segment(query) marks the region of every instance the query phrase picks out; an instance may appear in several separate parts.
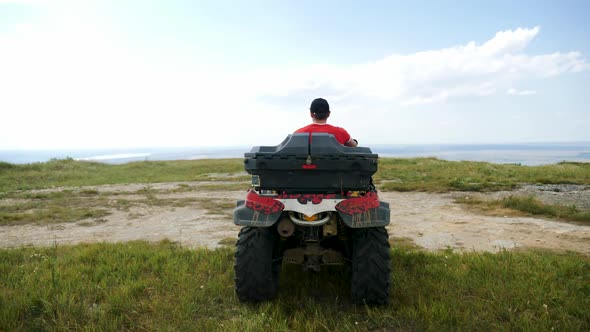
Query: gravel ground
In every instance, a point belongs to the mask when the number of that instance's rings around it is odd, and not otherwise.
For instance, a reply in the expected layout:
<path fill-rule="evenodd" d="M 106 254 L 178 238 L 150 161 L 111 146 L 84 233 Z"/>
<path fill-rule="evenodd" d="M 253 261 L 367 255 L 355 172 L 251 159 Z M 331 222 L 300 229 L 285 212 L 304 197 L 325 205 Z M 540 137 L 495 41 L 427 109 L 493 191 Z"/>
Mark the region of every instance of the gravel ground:
<path fill-rule="evenodd" d="M 590 211 L 590 186 L 584 185 L 556 184 L 558 185 L 524 185 L 519 189 L 512 191 L 503 191 L 481 194 L 469 194 L 472 196 L 478 196 L 478 198 L 487 199 L 497 199 L 513 195 L 514 196 L 528 196 L 533 195 L 538 199 L 544 203 L 570 206 L 575 205 L 578 209 Z"/>
<path fill-rule="evenodd" d="M 427 250 L 453 249 L 459 251 L 496 251 L 536 247 L 562 251 L 574 251 L 590 255 L 590 226 L 576 224 L 541 218 L 500 216 L 485 216 L 455 203 L 456 198 L 468 193 L 455 193 L 385 192 L 380 194 L 380 199 L 389 203 L 391 207 L 391 224 L 387 227 L 392 241 L 401 238 L 408 239 Z M 215 248 L 236 238 L 239 228 L 231 221 L 231 208 L 217 215 L 197 206 L 176 207 L 170 206 L 135 206 L 127 211 L 113 210 L 111 214 L 98 220 L 89 219 L 77 222 L 46 225 L 27 224 L 23 225 L 0 226 L 0 247 L 39 246 L 49 246 L 55 244 L 74 244 L 84 242 L 113 242 L 137 240 L 158 241 L 165 239 L 180 242 L 183 246 Z M 510 195 L 535 195 L 547 203 L 573 205 L 590 210 L 590 186 L 550 185 L 544 186 L 526 186 L 513 192 L 479 193 L 485 200 Z M 163 199 L 207 198 L 221 203 L 245 198 L 245 191 L 198 191 L 176 192 L 168 191 L 179 187 L 179 183 L 166 183 L 148 187 L 162 191 L 155 196 Z M 69 188 L 73 190 L 95 189 L 102 193 L 124 194 L 127 200 L 146 196 L 141 192 L 145 185 L 118 185 L 77 188 Z M 0 204 L 18 204 L 13 200 L 0 200 Z M 204 183 L 193 182 L 189 186 L 198 186 Z"/>

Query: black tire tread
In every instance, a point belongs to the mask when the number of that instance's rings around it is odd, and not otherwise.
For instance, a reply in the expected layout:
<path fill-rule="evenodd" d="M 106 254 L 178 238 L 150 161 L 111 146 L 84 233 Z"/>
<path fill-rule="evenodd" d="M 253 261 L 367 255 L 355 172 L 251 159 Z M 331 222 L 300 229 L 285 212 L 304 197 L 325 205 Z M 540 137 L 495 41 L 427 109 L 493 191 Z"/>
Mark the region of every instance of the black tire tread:
<path fill-rule="evenodd" d="M 353 237 L 352 260 L 351 293 L 352 302 L 356 304 L 366 304 L 375 305 L 387 304 L 389 301 L 389 293 L 391 281 L 390 248 L 387 231 L 384 226 L 371 228 L 355 229 Z"/>
<path fill-rule="evenodd" d="M 243 227 L 240 231 L 236 246 L 234 272 L 235 270 L 235 287 L 236 293 L 240 301 L 249 302 L 259 302 L 269 300 L 275 297 L 278 289 L 278 275 L 276 267 L 273 264 L 273 252 L 275 237 L 271 229 L 267 228 L 251 227 Z"/>

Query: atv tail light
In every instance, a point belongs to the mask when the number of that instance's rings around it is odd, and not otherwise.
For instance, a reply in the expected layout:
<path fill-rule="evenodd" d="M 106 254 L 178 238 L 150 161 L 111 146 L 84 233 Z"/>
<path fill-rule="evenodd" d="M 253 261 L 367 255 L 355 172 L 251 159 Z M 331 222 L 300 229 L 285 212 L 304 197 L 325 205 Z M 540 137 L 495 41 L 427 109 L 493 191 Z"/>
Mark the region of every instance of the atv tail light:
<path fill-rule="evenodd" d="M 305 164 L 301 166 L 303 167 L 301 168 L 306 169 L 317 169 L 317 165 L 315 164 Z"/>
<path fill-rule="evenodd" d="M 367 211 L 370 209 L 374 209 L 380 206 L 379 198 L 375 192 L 367 192 L 364 196 L 351 198 L 342 201 L 335 206 L 336 210 L 344 213 L 352 215 L 362 213 Z"/>
<path fill-rule="evenodd" d="M 277 213 L 283 210 L 285 206 L 281 202 L 270 197 L 258 195 L 255 190 L 250 190 L 246 197 L 245 205 L 246 207 L 256 211 L 260 211 L 266 214 L 270 214 Z"/>

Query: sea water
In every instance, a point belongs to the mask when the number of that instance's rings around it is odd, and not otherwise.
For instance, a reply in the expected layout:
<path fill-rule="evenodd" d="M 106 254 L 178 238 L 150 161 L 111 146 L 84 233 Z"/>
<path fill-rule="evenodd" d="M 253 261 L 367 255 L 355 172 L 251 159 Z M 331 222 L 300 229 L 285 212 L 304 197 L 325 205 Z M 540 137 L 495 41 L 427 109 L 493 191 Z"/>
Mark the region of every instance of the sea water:
<path fill-rule="evenodd" d="M 445 160 L 455 160 L 482 161 L 496 163 L 511 163 L 525 165 L 533 165 L 552 164 L 564 161 L 581 162 L 590 162 L 590 142 L 577 142 L 573 143 L 542 143 L 520 144 L 421 144 L 395 145 L 379 144 L 371 146 L 373 152 L 382 157 L 409 158 L 418 157 L 434 157 Z M 108 163 L 122 163 L 147 160 L 182 160 L 228 158 L 242 158 L 244 153 L 250 151 L 251 147 L 230 147 L 220 148 L 206 147 L 194 148 L 187 147 L 183 148 L 148 148 L 126 149 L 74 150 L 35 151 L 31 150 L 0 150 L 0 161 L 19 164 L 25 163 L 44 162 L 54 159 L 72 158 L 77 160 L 94 161 Z"/>

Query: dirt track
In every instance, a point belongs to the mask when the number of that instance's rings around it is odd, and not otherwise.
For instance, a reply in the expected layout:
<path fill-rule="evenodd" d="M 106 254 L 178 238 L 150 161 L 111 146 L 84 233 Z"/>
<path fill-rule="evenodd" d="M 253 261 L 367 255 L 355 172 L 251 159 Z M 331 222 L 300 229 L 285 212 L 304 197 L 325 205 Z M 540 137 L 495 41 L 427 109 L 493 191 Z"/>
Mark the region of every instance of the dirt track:
<path fill-rule="evenodd" d="M 557 250 L 570 250 L 590 255 L 590 227 L 544 219 L 524 217 L 499 217 L 485 216 L 468 210 L 453 202 L 455 198 L 466 193 L 380 193 L 381 199 L 390 203 L 392 212 L 389 233 L 392 238 L 406 238 L 429 251 L 449 248 L 462 251 L 497 251 L 503 248 L 509 249 L 535 247 Z M 148 206 L 133 206 L 129 211 L 114 210 L 100 222 L 93 220 L 83 220 L 76 223 L 64 223 L 40 226 L 33 224 L 24 225 L 0 226 L 0 247 L 14 247 L 26 245 L 41 246 L 71 244 L 87 242 L 145 240 L 158 241 L 165 239 L 180 242 L 183 246 L 216 248 L 222 240 L 236 237 L 239 227 L 233 225 L 230 217 L 231 209 L 227 209 L 220 214 L 213 214 L 205 208 L 194 207 Z M 214 192 L 192 191 L 177 193 L 160 191 L 158 198 L 176 199 L 189 198 L 204 198 L 222 201 L 233 201 L 244 198 L 245 191 Z M 128 200 L 141 195 L 135 191 L 143 189 L 144 185 L 91 187 L 103 193 L 120 191 L 129 192 Z M 156 190 L 165 190 L 176 187 L 176 183 L 151 185 Z M 587 202 L 590 191 L 584 190 L 583 195 L 575 194 L 575 198 Z M 503 193 L 494 193 L 487 196 L 496 197 Z M 7 199 L 0 204 L 12 204 Z"/>

